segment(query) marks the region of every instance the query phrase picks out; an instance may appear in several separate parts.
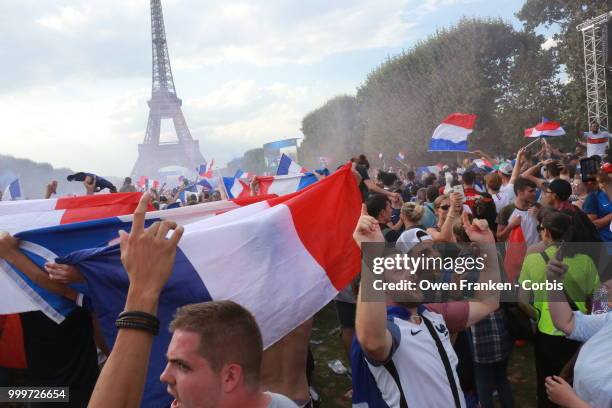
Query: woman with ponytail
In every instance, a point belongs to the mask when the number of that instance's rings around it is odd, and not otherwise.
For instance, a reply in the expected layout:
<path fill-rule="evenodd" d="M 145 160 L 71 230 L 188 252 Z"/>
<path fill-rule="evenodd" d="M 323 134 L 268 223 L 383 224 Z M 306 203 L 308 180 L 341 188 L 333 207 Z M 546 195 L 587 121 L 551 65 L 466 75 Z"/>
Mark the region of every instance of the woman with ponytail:
<path fill-rule="evenodd" d="M 521 302 L 528 303 L 537 326 L 534 344 L 538 398 L 538 407 L 552 407 L 557 406 L 547 398 L 545 384 L 546 377 L 559 375 L 566 363 L 572 358 L 579 346 L 578 342 L 565 338 L 564 333 L 554 326 L 549 310 L 548 296 L 546 284 L 552 284 L 547 278 L 547 264 L 558 255 L 560 261 L 568 268 L 563 280 L 563 292 L 574 310 L 588 314 L 588 303 L 594 291 L 601 286 L 597 269 L 591 257 L 576 251 L 576 245 L 569 245 L 575 233 L 571 216 L 555 210 L 547 210 L 543 213 L 538 230 L 546 248 L 541 252 L 528 254 L 525 258 L 519 278 Z"/>

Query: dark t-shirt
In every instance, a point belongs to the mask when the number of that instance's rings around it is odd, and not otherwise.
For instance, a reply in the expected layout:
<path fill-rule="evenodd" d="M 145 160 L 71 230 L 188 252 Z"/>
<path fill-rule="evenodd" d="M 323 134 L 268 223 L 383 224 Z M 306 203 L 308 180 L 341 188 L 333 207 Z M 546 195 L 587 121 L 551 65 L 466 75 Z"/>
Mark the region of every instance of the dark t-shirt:
<path fill-rule="evenodd" d="M 116 192 L 117 190 L 115 186 L 109 181 L 101 177 L 91 173 L 79 172 L 72 175 L 67 176 L 67 181 L 84 181 L 88 177 L 96 177 L 96 184 L 94 190 L 96 193 L 104 189 L 109 189 L 110 192 Z"/>
<path fill-rule="evenodd" d="M 362 195 L 362 202 L 365 202 L 367 200 L 369 193 L 368 187 L 366 186 L 365 181 L 370 179 L 367 169 L 364 165 L 357 165 L 355 169 L 359 174 L 361 178 L 361 181 L 359 185 L 359 188 Z"/>
<path fill-rule="evenodd" d="M 94 340 L 91 314 L 83 308 L 75 308 L 60 325 L 46 317 L 42 312 L 30 312 L 20 314 L 24 336 L 24 344 L 28 368 L 26 372 L 26 382 L 29 386 L 52 387 L 69 387 L 69 395 L 70 403 L 55 404 L 51 406 L 74 407 L 86 407 L 98 377 L 99 369 L 97 362 L 97 353 Z"/>
<path fill-rule="evenodd" d="M 405 229 L 403 227 L 398 231 L 392 229 L 387 226 L 388 225 L 383 224 L 379 224 L 381 231 L 386 242 L 392 243 L 396 243 L 399 237 Z"/>

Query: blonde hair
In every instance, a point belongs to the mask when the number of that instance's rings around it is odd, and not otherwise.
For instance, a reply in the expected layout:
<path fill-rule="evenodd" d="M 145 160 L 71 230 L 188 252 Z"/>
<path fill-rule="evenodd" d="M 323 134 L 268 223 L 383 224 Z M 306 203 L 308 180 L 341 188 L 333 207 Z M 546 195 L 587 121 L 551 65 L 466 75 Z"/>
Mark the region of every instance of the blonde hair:
<path fill-rule="evenodd" d="M 444 194 L 439 196 L 434 200 L 434 207 L 436 208 L 440 206 L 442 202 L 446 200 L 450 200 L 450 195 L 448 194 Z"/>
<path fill-rule="evenodd" d="M 414 223 L 419 223 L 422 218 L 424 214 L 424 208 L 422 205 L 411 202 L 406 202 L 408 203 L 404 203 L 401 209 L 401 213 L 410 221 Z"/>

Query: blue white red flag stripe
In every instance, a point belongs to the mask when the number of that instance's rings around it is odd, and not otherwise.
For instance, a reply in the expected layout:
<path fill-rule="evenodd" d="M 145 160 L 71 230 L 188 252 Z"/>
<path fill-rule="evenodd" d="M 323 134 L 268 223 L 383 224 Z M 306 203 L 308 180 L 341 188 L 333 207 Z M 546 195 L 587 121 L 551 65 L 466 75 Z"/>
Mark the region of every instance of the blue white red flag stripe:
<path fill-rule="evenodd" d="M 317 182 L 317 177 L 311 173 L 306 173 L 304 174 L 299 174 L 279 176 L 258 176 L 256 178 L 259 183 L 259 194 L 275 194 L 280 196 L 298 191 L 299 191 L 312 184 Z"/>
<path fill-rule="evenodd" d="M 4 192 L 2 196 L 2 201 L 7 201 L 23 199 L 23 195 L 21 187 L 20 180 L 16 179 L 9 183 Z"/>
<path fill-rule="evenodd" d="M 304 174 L 298 174 L 278 176 L 256 176 L 259 187 L 259 194 L 274 194 L 279 196 L 299 191 L 308 186 L 314 183 L 319 179 L 313 174 L 309 172 Z M 251 187 L 246 181 L 230 177 L 224 177 L 223 180 L 229 198 L 243 198 L 251 195 Z"/>
<path fill-rule="evenodd" d="M 235 178 L 231 177 L 223 177 L 223 181 L 228 198 L 242 198 L 246 197 L 251 196 L 251 191 L 250 186 L 247 182 L 240 179 Z"/>
<path fill-rule="evenodd" d="M 477 116 L 472 114 L 453 113 L 443 120 L 441 124 L 434 130 L 428 151 L 468 151 L 467 137 L 473 130 Z"/>
<path fill-rule="evenodd" d="M 21 239 L 22 249 L 27 250 L 30 257 L 38 257 L 38 264 L 42 265 L 45 261 L 54 261 L 56 257 L 68 254 L 73 251 L 89 248 L 103 247 L 115 243 L 118 237 L 118 230 L 132 224 L 134 206 L 129 214 L 103 219 L 95 219 L 95 212 L 91 213 L 91 219 L 84 222 L 64 225 L 56 224 L 50 226 L 30 224 L 26 229 L 22 224 L 18 229 L 9 225 L 9 230 Z M 0 315 L 35 310 L 40 310 L 56 321 L 61 321 L 64 317 L 54 305 L 62 304 L 57 308 L 64 308 L 65 304 L 59 301 L 56 296 L 44 291 L 36 289 L 36 285 L 31 284 L 25 275 L 15 271 L 4 262 L 0 262 Z M 224 200 L 161 211 L 151 211 L 146 214 L 147 224 L 160 220 L 169 220 L 185 225 L 264 200 L 274 198 L 270 195 L 233 200 Z M 77 240 L 62 239 L 63 236 L 73 236 L 77 231 L 79 235 Z M 38 218 L 26 212 L 34 224 Z M 16 289 L 20 295 L 15 294 Z"/>
<path fill-rule="evenodd" d="M 287 175 L 305 173 L 307 172 L 307 170 L 289 157 L 289 156 L 283 153 L 281 157 L 277 171 L 277 175 Z"/>
<path fill-rule="evenodd" d="M 559 122 L 551 121 L 545 118 L 543 118 L 542 122 L 532 128 L 525 129 L 524 136 L 528 138 L 532 138 L 544 136 L 550 136 L 552 137 L 557 136 L 561 136 L 565 135 L 565 131 L 561 126 Z"/>
<path fill-rule="evenodd" d="M 0 203 L 0 225 L 3 230 L 13 234 L 25 230 L 44 227 L 110 217 L 119 215 L 130 214 L 134 211 L 141 197 L 141 193 L 116 193 L 52 199 L 29 200 L 6 202 Z"/>

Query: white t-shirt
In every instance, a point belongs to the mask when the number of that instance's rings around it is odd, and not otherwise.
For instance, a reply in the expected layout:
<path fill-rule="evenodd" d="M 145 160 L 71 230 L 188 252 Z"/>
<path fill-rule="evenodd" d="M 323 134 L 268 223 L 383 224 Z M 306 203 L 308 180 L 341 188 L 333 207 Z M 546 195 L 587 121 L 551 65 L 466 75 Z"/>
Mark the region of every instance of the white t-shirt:
<path fill-rule="evenodd" d="M 369 386 L 378 388 L 384 402 L 390 407 L 399 407 L 400 396 L 403 392 L 409 407 L 445 407 L 454 406 L 451 387 L 435 341 L 424 323 L 418 324 L 408 320 L 396 317 L 388 319 L 387 326 L 393 339 L 393 344 L 391 354 L 387 362 L 373 362 L 366 356 L 367 366 L 376 383 Z M 423 313 L 432 323 L 448 357 L 458 389 L 461 407 L 465 407 L 465 399 L 461 389 L 456 370 L 458 359 L 451 342 L 449 329 L 443 316 L 427 309 Z M 388 369 L 389 364 L 396 368 L 401 390 Z M 354 398 L 353 407 L 369 406 L 365 403 L 360 404 Z M 470 309 L 466 307 L 462 309 L 467 313 Z"/>
<path fill-rule="evenodd" d="M 507 210 L 502 210 L 499 215 L 498 222 L 501 225 L 508 225 L 511 219 L 516 216 L 521 216 L 521 228 L 527 245 L 529 246 L 540 241 L 541 240 L 537 229 L 538 222 L 536 216 L 530 214 L 528 210 L 522 210 L 515 207 L 509 214 L 507 214 L 511 207 Z"/>
<path fill-rule="evenodd" d="M 574 329 L 568 338 L 586 343 L 582 347 L 578 355 L 574 369 L 574 378 L 573 387 L 579 397 L 594 407 L 612 407 L 612 368 L 610 357 L 612 353 L 612 312 L 596 315 L 585 315 L 580 312 L 574 312 L 575 320 Z"/>
<path fill-rule="evenodd" d="M 496 212 L 498 213 L 506 206 L 512 203 L 515 197 L 513 184 L 505 184 L 507 185 L 502 185 L 498 193 L 492 194 L 493 199 L 496 207 Z"/>
<path fill-rule="evenodd" d="M 585 132 L 585 136 L 587 139 L 587 156 L 590 157 L 594 155 L 604 156 L 607 148 L 610 135 L 608 132 L 603 131 L 599 131 L 596 135 L 591 132 Z"/>
<path fill-rule="evenodd" d="M 267 408 L 298 408 L 296 404 L 291 400 L 283 395 L 275 393 L 270 392 L 266 392 L 267 395 L 271 396 L 271 400 Z"/>

